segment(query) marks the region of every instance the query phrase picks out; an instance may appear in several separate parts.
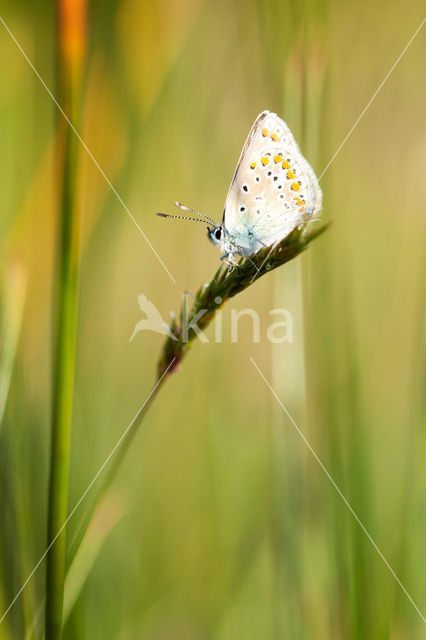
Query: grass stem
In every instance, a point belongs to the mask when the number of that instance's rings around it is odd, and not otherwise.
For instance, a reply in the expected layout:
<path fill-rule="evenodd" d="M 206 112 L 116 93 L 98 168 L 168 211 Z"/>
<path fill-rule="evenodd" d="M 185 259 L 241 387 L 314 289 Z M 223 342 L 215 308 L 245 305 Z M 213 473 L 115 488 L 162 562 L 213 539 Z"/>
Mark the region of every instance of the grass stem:
<path fill-rule="evenodd" d="M 56 299 L 54 308 L 51 437 L 47 540 L 48 546 L 67 519 L 70 448 L 77 328 L 79 253 L 78 241 L 79 231 L 76 210 L 76 181 L 78 142 L 67 123 L 61 119 L 59 127 L 58 164 L 60 190 L 57 251 L 56 262 Z M 73 4 L 68 0 L 57 0 L 57 94 L 60 103 L 72 121 L 77 122 L 84 34 L 85 1 L 81 0 Z M 65 573 L 66 529 L 65 527 L 47 554 L 46 581 L 45 640 L 59 640 L 62 636 L 62 621 Z"/>

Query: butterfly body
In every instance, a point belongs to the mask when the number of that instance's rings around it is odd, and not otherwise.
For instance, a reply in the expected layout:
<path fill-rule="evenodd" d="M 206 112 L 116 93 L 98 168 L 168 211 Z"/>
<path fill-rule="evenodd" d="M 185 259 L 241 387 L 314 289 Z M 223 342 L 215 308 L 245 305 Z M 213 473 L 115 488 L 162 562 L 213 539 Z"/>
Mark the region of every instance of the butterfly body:
<path fill-rule="evenodd" d="M 224 252 L 220 259 L 229 264 L 234 264 L 235 253 L 247 258 L 264 247 L 272 246 L 284 238 L 297 226 L 303 224 L 318 213 L 321 208 L 322 194 L 314 172 L 302 154 L 288 126 L 275 114 L 264 110 L 257 118 L 252 127 L 243 148 L 227 196 L 221 225 L 217 224 L 202 214 L 195 212 L 214 225 L 208 228 L 208 238 Z"/>
<path fill-rule="evenodd" d="M 218 225 L 213 228 L 208 230 L 208 237 L 213 243 L 218 245 L 223 253 L 222 259 L 226 259 L 232 264 L 234 259 L 234 255 L 238 254 L 244 257 L 247 257 L 257 252 L 263 246 L 256 237 L 253 229 L 246 227 L 242 233 L 236 232 L 231 235 L 223 225 Z"/>

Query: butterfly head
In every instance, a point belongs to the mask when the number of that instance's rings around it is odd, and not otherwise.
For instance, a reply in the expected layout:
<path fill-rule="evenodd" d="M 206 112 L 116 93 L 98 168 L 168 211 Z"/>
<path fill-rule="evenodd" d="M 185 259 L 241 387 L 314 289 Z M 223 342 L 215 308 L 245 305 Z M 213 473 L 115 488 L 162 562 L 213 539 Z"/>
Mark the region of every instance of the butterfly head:
<path fill-rule="evenodd" d="M 224 228 L 220 225 L 218 225 L 212 228 L 208 227 L 208 229 L 207 234 L 210 241 L 214 244 L 218 245 L 222 247 L 224 240 Z"/>

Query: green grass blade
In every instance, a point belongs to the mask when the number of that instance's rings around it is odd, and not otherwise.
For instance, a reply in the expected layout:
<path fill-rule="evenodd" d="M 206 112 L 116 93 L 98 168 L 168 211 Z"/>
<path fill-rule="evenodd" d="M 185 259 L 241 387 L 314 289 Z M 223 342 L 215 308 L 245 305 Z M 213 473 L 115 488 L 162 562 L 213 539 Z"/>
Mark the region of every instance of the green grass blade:
<path fill-rule="evenodd" d="M 54 330 L 50 467 L 47 545 L 54 541 L 47 556 L 46 581 L 45 640 L 56 640 L 62 638 L 62 618 L 65 574 L 66 528 L 55 538 L 66 520 L 67 515 L 70 447 L 77 327 L 79 256 L 78 241 L 79 237 L 78 220 L 76 213 L 76 176 L 79 142 L 66 121 L 60 118 L 60 147 L 58 160 L 61 184 L 57 258 L 56 263 L 56 308 L 54 312 Z M 57 91 L 59 102 L 75 123 L 77 119 L 80 92 L 82 53 L 84 49 L 84 34 L 80 30 L 85 20 L 85 2 L 73 8 L 64 0 L 57 0 L 57 16 L 58 84 Z"/>

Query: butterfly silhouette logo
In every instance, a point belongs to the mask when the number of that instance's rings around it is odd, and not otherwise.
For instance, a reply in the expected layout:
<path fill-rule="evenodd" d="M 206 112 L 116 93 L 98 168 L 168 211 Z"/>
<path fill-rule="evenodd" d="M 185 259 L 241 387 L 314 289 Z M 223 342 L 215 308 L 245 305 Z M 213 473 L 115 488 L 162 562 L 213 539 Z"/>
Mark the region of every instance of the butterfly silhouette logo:
<path fill-rule="evenodd" d="M 163 319 L 160 313 L 153 303 L 143 294 L 138 294 L 138 301 L 141 311 L 146 315 L 146 318 L 142 319 L 135 325 L 133 333 L 129 340 L 130 343 L 138 332 L 147 330 L 166 335 L 172 339 L 177 340 L 177 339 L 170 330 L 168 325 Z"/>

